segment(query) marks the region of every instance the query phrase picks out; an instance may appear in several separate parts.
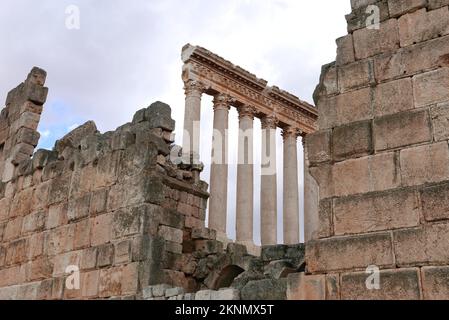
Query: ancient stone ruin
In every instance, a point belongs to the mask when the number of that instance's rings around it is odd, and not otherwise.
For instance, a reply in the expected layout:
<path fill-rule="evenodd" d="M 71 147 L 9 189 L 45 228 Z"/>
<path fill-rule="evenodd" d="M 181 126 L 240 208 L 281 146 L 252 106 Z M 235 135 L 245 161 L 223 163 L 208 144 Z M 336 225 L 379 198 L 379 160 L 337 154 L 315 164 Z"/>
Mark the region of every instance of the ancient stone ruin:
<path fill-rule="evenodd" d="M 169 105 L 159 102 L 137 112 L 132 121 L 110 132 L 99 133 L 94 122 L 88 122 L 57 141 L 52 150 L 35 150 L 39 140 L 38 125 L 48 93 L 45 70 L 34 68 L 23 83 L 9 93 L 0 116 L 0 299 L 145 299 L 150 300 L 329 299 L 449 299 L 449 146 L 449 0 L 351 0 L 352 13 L 347 16 L 348 35 L 337 40 L 338 49 L 336 62 L 324 66 L 319 84 L 314 95 L 316 108 L 208 51 L 204 48 L 188 45 L 183 48 L 183 77 L 186 93 L 183 148 L 174 145 L 173 136 L 175 126 Z M 238 165 L 236 242 L 227 239 L 226 232 L 227 192 L 226 134 L 229 107 L 238 108 L 241 130 L 252 129 L 254 117 L 262 120 L 263 157 L 275 157 L 276 148 L 269 143 L 276 127 L 282 128 L 284 137 L 284 244 L 276 244 L 276 171 L 261 176 L 261 225 L 262 249 L 253 244 L 253 194 L 252 135 L 241 137 L 247 143 L 237 151 L 245 162 Z M 210 186 L 199 178 L 203 166 L 199 158 L 200 101 L 203 94 L 214 95 L 214 128 L 224 150 L 221 162 L 212 163 Z M 298 173 L 296 147 L 298 135 L 305 139 L 305 244 L 299 244 Z M 208 208 L 209 228 L 204 227 Z"/>

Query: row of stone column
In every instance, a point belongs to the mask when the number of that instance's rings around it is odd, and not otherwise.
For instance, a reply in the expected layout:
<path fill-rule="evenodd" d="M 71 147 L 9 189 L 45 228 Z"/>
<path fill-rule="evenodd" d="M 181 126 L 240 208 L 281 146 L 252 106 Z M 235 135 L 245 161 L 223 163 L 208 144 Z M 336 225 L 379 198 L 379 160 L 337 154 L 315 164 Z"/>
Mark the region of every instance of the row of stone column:
<path fill-rule="evenodd" d="M 253 157 L 253 124 L 257 111 L 250 106 L 242 106 L 237 108 L 239 113 L 239 132 L 237 177 L 236 218 L 236 242 L 252 245 L 253 241 L 254 174 Z M 225 94 L 216 94 L 214 98 L 214 145 L 222 149 L 214 151 L 222 153 L 212 155 L 215 161 L 211 163 L 210 182 L 209 228 L 216 230 L 219 234 L 226 235 L 227 205 L 228 175 L 228 136 L 228 117 L 232 98 Z M 275 117 L 270 115 L 261 116 L 262 129 L 261 188 L 260 200 L 261 214 L 261 239 L 262 245 L 272 245 L 277 244 L 277 184 L 276 161 L 276 134 L 277 122 Z M 297 139 L 299 135 L 299 129 L 287 127 L 283 129 L 284 151 L 283 207 L 284 221 L 284 243 L 289 244 L 299 243 L 299 202 L 297 152 Z M 184 128 L 183 153 L 184 160 L 199 161 L 199 151 L 200 139 L 199 130 L 202 87 L 197 81 L 188 81 L 186 85 L 186 104 Z"/>

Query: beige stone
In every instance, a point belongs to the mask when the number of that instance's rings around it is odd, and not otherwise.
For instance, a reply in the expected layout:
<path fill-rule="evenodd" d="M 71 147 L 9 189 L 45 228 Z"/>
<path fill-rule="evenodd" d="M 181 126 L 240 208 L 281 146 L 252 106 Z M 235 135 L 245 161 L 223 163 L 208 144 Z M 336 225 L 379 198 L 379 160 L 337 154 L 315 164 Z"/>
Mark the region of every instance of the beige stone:
<path fill-rule="evenodd" d="M 112 214 L 104 214 L 91 219 L 91 245 L 95 246 L 103 244 L 108 243 L 111 239 Z"/>
<path fill-rule="evenodd" d="M 378 85 L 375 89 L 374 99 L 373 103 L 374 115 L 377 117 L 393 114 L 408 110 L 414 109 L 414 104 L 412 84 L 412 80 L 410 78 L 400 79 L 401 80 L 392 81 Z"/>
<path fill-rule="evenodd" d="M 364 121 L 341 126 L 338 127 L 333 130 L 332 141 L 332 152 L 334 161 L 339 161 L 354 157 L 358 157 L 370 154 L 373 150 L 372 139 L 371 121 Z"/>
<path fill-rule="evenodd" d="M 409 47 L 403 48 L 392 54 L 390 53 L 383 54 L 375 57 L 374 60 L 376 80 L 379 82 L 383 82 L 401 77 L 405 77 L 412 76 L 416 74 L 442 66 L 446 67 L 449 66 L 449 59 L 447 53 L 449 50 L 449 36 L 445 36 L 443 37 L 431 40 Z"/>
<path fill-rule="evenodd" d="M 449 234 L 449 224 L 436 224 L 434 225 L 427 225 L 411 229 L 398 230 L 393 233 L 396 262 L 399 266 L 412 266 L 432 264 L 446 264 L 449 260 L 449 244 L 447 241 Z"/>
<path fill-rule="evenodd" d="M 344 300 L 421 300 L 420 286 L 419 269 L 414 268 L 412 269 L 406 269 L 384 270 L 380 271 L 379 277 L 380 281 L 380 289 L 368 289 L 366 283 L 367 279 L 372 273 L 361 272 L 344 274 L 341 275 L 341 299 Z"/>
<path fill-rule="evenodd" d="M 407 186 L 422 185 L 420 184 L 449 180 L 449 153 L 448 144 L 444 142 L 434 144 L 416 147 L 402 150 L 400 154 L 400 160 L 402 183 Z"/>
<path fill-rule="evenodd" d="M 296 273 L 288 275 L 287 286 L 287 300 L 326 300 L 325 275 L 307 275 L 304 273 Z"/>
<path fill-rule="evenodd" d="M 435 141 L 441 141 L 449 139 L 449 103 L 441 103 L 434 107 L 432 107 L 430 112 L 434 137 Z"/>
<path fill-rule="evenodd" d="M 390 233 L 373 233 L 373 234 L 353 236 L 349 237 L 335 237 L 327 239 L 310 241 L 306 247 L 306 258 L 308 271 L 312 273 L 316 273 L 357 269 L 359 268 L 364 269 L 371 265 L 375 265 L 379 267 L 386 267 L 394 265 L 393 251 L 391 237 Z"/>
<path fill-rule="evenodd" d="M 320 100 L 318 105 L 319 117 L 318 121 L 320 130 L 322 130 L 353 122 L 371 119 L 373 118 L 373 113 L 371 103 L 371 88 L 365 88 L 338 95 L 338 96 Z"/>
<path fill-rule="evenodd" d="M 421 42 L 449 34 L 449 10 L 446 8 L 441 8 L 437 10 L 428 11 L 424 8 L 412 13 L 402 16 L 399 20 L 399 30 L 401 45 L 403 47 Z"/>
<path fill-rule="evenodd" d="M 421 199 L 423 214 L 427 222 L 428 221 L 433 221 L 444 220 L 449 219 L 449 188 L 448 184 L 433 186 L 425 188 L 421 191 Z"/>
<path fill-rule="evenodd" d="M 427 0 L 388 0 L 389 10 L 391 18 L 392 17 L 396 17 L 423 7 L 427 5 Z"/>
<path fill-rule="evenodd" d="M 338 68 L 338 84 L 341 93 L 346 92 L 355 89 L 368 86 L 374 83 L 373 60 L 361 60 Z"/>
<path fill-rule="evenodd" d="M 336 40 L 337 46 L 337 56 L 336 61 L 337 65 L 343 65 L 351 63 L 355 61 L 355 56 L 353 38 L 352 34 L 349 34 L 349 35 L 339 38 Z"/>
<path fill-rule="evenodd" d="M 449 300 L 449 267 L 423 267 L 421 270 L 422 283 L 423 291 L 423 300 Z"/>
<path fill-rule="evenodd" d="M 430 142 L 432 138 L 428 110 L 414 112 L 405 112 L 397 114 L 385 116 L 374 120 L 373 131 L 376 151 L 381 151 L 426 142 Z"/>
<path fill-rule="evenodd" d="M 370 194 L 361 196 L 345 198 L 341 198 L 334 200 L 334 209 L 333 207 L 335 234 L 337 235 L 354 234 L 418 226 L 420 219 L 420 213 L 418 197 L 414 190 L 399 190 L 399 191 Z"/>
<path fill-rule="evenodd" d="M 447 101 L 449 100 L 449 93 L 447 89 L 449 85 L 449 68 L 443 68 L 437 70 L 415 76 L 413 80 L 414 91 L 415 101 L 415 105 L 419 107 Z"/>
<path fill-rule="evenodd" d="M 398 24 L 396 19 L 391 19 L 381 23 L 379 29 L 371 29 L 365 28 L 354 31 L 354 38 L 355 58 L 358 60 L 363 59 L 382 53 L 393 51 L 399 47 L 399 39 Z"/>

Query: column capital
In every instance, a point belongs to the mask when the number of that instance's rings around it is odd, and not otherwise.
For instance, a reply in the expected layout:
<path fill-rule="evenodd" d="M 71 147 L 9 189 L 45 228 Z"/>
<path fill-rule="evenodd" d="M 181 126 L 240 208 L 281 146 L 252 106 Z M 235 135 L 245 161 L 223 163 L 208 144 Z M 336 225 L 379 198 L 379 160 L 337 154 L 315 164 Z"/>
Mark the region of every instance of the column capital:
<path fill-rule="evenodd" d="M 215 95 L 213 101 L 213 105 L 214 111 L 221 110 L 228 110 L 230 109 L 230 105 L 234 100 L 232 97 L 226 94 L 218 93 L 220 94 Z"/>
<path fill-rule="evenodd" d="M 262 129 L 276 129 L 278 124 L 278 121 L 274 115 L 269 115 L 271 116 L 266 116 L 261 119 Z"/>
<path fill-rule="evenodd" d="M 204 92 L 206 88 L 206 86 L 202 83 L 199 81 L 190 79 L 184 82 L 185 85 L 184 88 L 186 96 L 195 96 L 193 95 L 201 96 Z"/>
<path fill-rule="evenodd" d="M 252 106 L 248 105 L 243 105 L 238 108 L 239 118 L 240 119 L 247 117 L 248 118 L 254 119 L 256 113 L 256 109 Z"/>
<path fill-rule="evenodd" d="M 294 137 L 296 140 L 300 135 L 301 137 L 302 132 L 301 130 L 295 127 L 288 126 L 288 127 L 283 128 L 282 133 L 282 135 L 284 139 L 285 140 L 289 138 Z"/>

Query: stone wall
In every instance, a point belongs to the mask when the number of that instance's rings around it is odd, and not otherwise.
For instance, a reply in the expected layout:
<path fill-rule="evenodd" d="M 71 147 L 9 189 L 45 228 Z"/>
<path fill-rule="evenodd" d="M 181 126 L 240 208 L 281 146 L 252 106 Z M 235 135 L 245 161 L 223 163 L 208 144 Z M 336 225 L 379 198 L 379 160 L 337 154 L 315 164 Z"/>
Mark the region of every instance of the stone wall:
<path fill-rule="evenodd" d="M 307 137 L 308 170 L 317 183 L 319 191 L 319 203 L 308 219 L 317 222 L 310 227 L 306 251 L 307 274 L 292 275 L 289 279 L 288 296 L 292 299 L 449 299 L 449 293 L 449 149 L 449 13 L 447 0 L 351 0 L 353 13 L 347 16 L 349 34 L 337 40 L 338 49 L 336 62 L 323 67 L 320 83 L 314 95 L 319 112 L 319 131 Z M 369 275 L 365 270 L 372 265 L 380 268 L 380 289 L 369 290 L 365 283 Z M 367 28 L 366 23 L 372 12 L 366 8 L 373 4 L 379 9 L 380 29 Z"/>
<path fill-rule="evenodd" d="M 34 150 L 39 140 L 37 128 L 48 90 L 44 87 L 46 72 L 35 67 L 25 82 L 10 92 L 0 118 L 0 171 L 2 179 L 0 183 L 0 299 L 62 299 L 128 297 L 139 297 L 144 287 L 163 283 L 184 288 L 188 292 L 199 289 L 201 284 L 192 275 L 182 272 L 183 242 L 191 239 L 192 234 L 203 234 L 207 198 L 207 184 L 194 180 L 190 168 L 179 168 L 170 161 L 173 150 L 172 132 L 175 124 L 171 117 L 170 107 L 160 102 L 137 112 L 132 122 L 124 125 L 113 132 L 99 133 L 93 122 L 88 122 L 57 141 L 53 150 Z M 70 290 L 65 281 L 71 275 L 70 266 L 74 266 L 80 270 L 80 290 Z"/>

